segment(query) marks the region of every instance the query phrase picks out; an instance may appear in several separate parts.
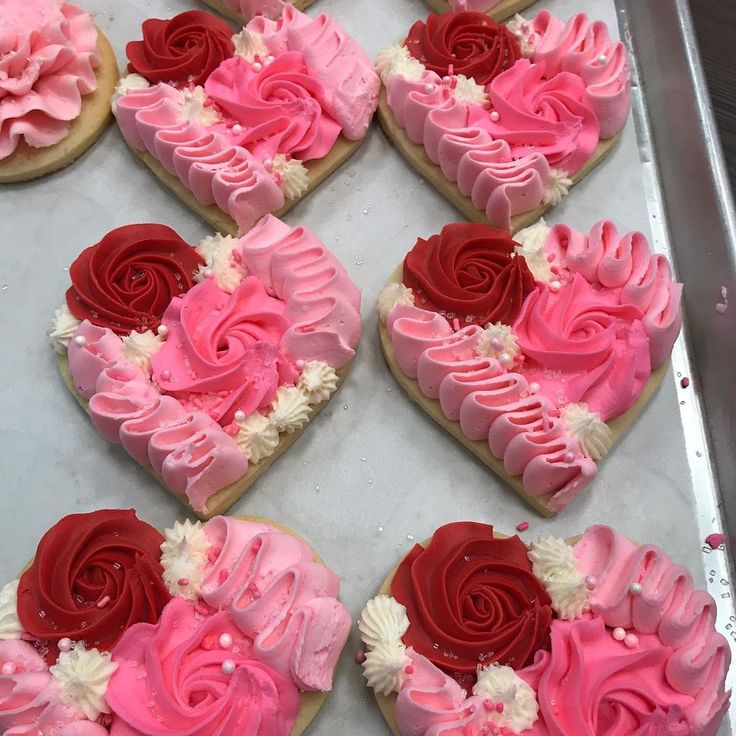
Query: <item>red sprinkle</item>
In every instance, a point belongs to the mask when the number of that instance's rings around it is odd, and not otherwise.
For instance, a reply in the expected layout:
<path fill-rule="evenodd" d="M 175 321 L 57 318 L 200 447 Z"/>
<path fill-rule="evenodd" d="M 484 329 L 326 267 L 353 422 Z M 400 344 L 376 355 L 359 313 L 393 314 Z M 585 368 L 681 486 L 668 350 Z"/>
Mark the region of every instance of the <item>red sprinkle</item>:
<path fill-rule="evenodd" d="M 363 664 L 366 660 L 366 655 L 364 651 L 362 650 L 358 650 L 355 654 L 355 660 L 357 664 Z"/>
<path fill-rule="evenodd" d="M 525 522 L 520 523 L 516 526 L 516 530 L 520 532 L 526 531 L 529 527 L 529 523 L 525 521 Z"/>
<path fill-rule="evenodd" d="M 504 709 L 504 703 L 500 702 L 496 704 L 495 708 L 496 712 L 501 713 L 503 713 Z"/>
<path fill-rule="evenodd" d="M 409 665 L 408 664 L 405 668 L 405 670 L 406 674 L 410 675 L 414 673 L 414 670 L 413 666 Z"/>
<path fill-rule="evenodd" d="M 683 388 L 687 388 L 690 384 L 690 379 L 687 377 L 683 377 L 680 382 L 681 387 Z"/>
<path fill-rule="evenodd" d="M 185 586 L 189 585 L 189 581 L 187 578 L 183 577 L 177 581 L 179 586 L 185 587 Z"/>
<path fill-rule="evenodd" d="M 225 569 L 221 569 L 219 573 L 219 580 L 220 584 L 223 584 L 227 579 L 229 575 L 229 571 Z"/>
<path fill-rule="evenodd" d="M 716 549 L 725 543 L 726 538 L 725 534 L 721 533 L 713 533 L 707 536 L 705 542 L 713 549 Z"/>

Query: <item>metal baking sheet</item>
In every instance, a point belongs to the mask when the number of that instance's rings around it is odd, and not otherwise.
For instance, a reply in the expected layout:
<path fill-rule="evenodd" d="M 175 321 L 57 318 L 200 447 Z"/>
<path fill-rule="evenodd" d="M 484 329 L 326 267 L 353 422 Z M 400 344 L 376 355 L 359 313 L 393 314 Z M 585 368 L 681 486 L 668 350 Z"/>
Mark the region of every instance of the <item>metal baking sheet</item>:
<path fill-rule="evenodd" d="M 673 254 L 686 281 L 688 327 L 674 350 L 672 370 L 655 399 L 602 466 L 596 484 L 555 520 L 544 521 L 410 402 L 393 381 L 378 348 L 375 302 L 378 292 L 417 237 L 430 235 L 460 215 L 416 175 L 375 127 L 357 155 L 284 219 L 313 228 L 341 258 L 363 292 L 364 334 L 352 373 L 339 393 L 294 446 L 231 511 L 274 517 L 300 531 L 342 576 L 342 597 L 355 618 L 396 560 L 445 521 L 467 519 L 491 522 L 507 532 L 526 519 L 528 541 L 541 533 L 570 536 L 597 522 L 611 523 L 634 539 L 658 543 L 693 571 L 698 584 L 708 586 L 720 605 L 719 628 L 733 640 L 736 634 L 731 581 L 725 552 L 704 549 L 704 536 L 723 527 L 720 489 L 730 494 L 732 529 L 736 528 L 733 505 L 735 384 L 727 368 L 735 364 L 736 303 L 721 316 L 714 311 L 724 285 L 736 299 L 732 212 L 723 200 L 725 182 L 702 84 L 684 0 L 643 3 L 638 0 L 551 0 L 537 4 L 565 18 L 581 7 L 616 30 L 619 21 L 641 64 L 635 90 L 635 112 L 610 160 L 590 175 L 547 219 L 587 230 L 600 218 L 612 218 L 622 230 L 639 229 L 652 236 L 657 249 Z M 63 385 L 45 338 L 46 327 L 68 284 L 67 268 L 79 251 L 116 226 L 134 222 L 163 222 L 193 243 L 209 233 L 208 228 L 158 184 L 130 152 L 113 125 L 87 155 L 70 168 L 39 181 L 0 189 L 3 258 L 0 262 L 0 329 L 4 342 L 0 372 L 0 497 L 4 542 L 0 565 L 0 581 L 14 577 L 32 553 L 39 536 L 63 514 L 105 507 L 136 507 L 141 517 L 162 528 L 186 512 L 120 449 L 102 442 Z M 427 8 L 418 0 L 320 0 L 309 13 L 330 12 L 374 54 L 396 41 Z M 311 732 L 365 736 L 384 732 L 380 716 L 351 656 L 360 643 L 354 631 L 341 661 L 334 692 Z M 165 17 L 195 6 L 194 0 L 88 0 L 87 4 L 122 60 L 126 41 L 138 37 L 145 17 Z M 733 716 L 719 734 L 735 734 Z M 691 377 L 690 388 L 680 389 L 680 376 Z"/>

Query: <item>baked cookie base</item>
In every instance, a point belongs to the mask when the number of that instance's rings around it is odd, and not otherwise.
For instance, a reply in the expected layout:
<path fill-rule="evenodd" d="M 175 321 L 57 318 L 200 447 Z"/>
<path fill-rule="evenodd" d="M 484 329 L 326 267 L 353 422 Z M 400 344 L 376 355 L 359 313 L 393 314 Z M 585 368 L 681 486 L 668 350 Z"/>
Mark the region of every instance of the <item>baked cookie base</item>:
<path fill-rule="evenodd" d="M 215 205 L 204 205 L 195 196 L 179 179 L 164 168 L 159 161 L 149 153 L 129 146 L 158 179 L 191 209 L 218 232 L 236 236 L 239 230 L 237 223 L 230 216 Z M 309 173 L 309 185 L 305 193 L 297 199 L 291 200 L 287 199 L 285 205 L 271 214 L 281 217 L 311 192 L 355 153 L 364 141 L 365 137 L 356 141 L 350 141 L 341 134 L 329 154 L 322 159 L 310 161 L 304 164 Z"/>
<path fill-rule="evenodd" d="M 379 338 L 384 357 L 393 375 L 412 400 L 416 403 L 449 434 L 457 440 L 507 484 L 525 501 L 541 515 L 548 518 L 555 516 L 559 512 L 549 507 L 549 503 L 554 494 L 535 496 L 528 494 L 524 488 L 521 476 L 512 476 L 507 473 L 501 460 L 495 457 L 491 452 L 487 441 L 468 439 L 464 434 L 458 421 L 449 420 L 443 413 L 439 400 L 431 399 L 423 394 L 417 381 L 409 377 L 403 372 L 396 359 L 393 345 L 386 326 L 379 320 Z M 612 419 L 607 422 L 612 432 L 613 443 L 609 453 L 613 452 L 613 448 L 658 390 L 667 372 L 670 360 L 653 372 L 634 405 L 624 414 Z M 401 283 L 403 275 L 403 263 L 395 270 L 388 283 Z"/>
<path fill-rule="evenodd" d="M 536 0 L 503 0 L 490 10 L 486 14 L 498 22 L 502 21 L 520 12 L 533 4 Z M 451 12 L 450 6 L 448 0 L 425 0 L 425 2 L 434 12 L 439 14 Z"/>
<path fill-rule="evenodd" d="M 224 16 L 242 26 L 245 25 L 246 21 L 241 13 L 228 7 L 220 0 L 202 0 L 203 3 Z M 285 0 L 302 12 L 317 0 Z"/>
<path fill-rule="evenodd" d="M 8 183 L 28 181 L 59 170 L 69 165 L 80 156 L 95 142 L 112 119 L 111 98 L 118 80 L 118 69 L 114 53 L 108 40 L 98 27 L 98 37 L 97 48 L 101 62 L 95 73 L 97 78 L 97 89 L 92 93 L 83 97 L 80 115 L 72 122 L 67 137 L 50 147 L 34 148 L 21 141 L 12 155 L 0 161 L 0 183 Z"/>
<path fill-rule="evenodd" d="M 446 178 L 440 167 L 431 161 L 422 145 L 413 143 L 405 132 L 398 124 L 388 103 L 386 87 L 382 85 L 377 112 L 380 125 L 389 139 L 418 173 L 429 182 L 468 219 L 474 222 L 489 224 L 485 211 L 477 209 L 471 199 L 462 194 L 455 183 Z M 614 137 L 601 141 L 583 167 L 571 177 L 573 185 L 579 182 L 608 156 L 621 137 L 623 132 L 619 132 Z M 542 205 L 534 209 L 512 217 L 511 234 L 537 222 L 553 205 Z"/>
<path fill-rule="evenodd" d="M 330 402 L 336 393 L 328 400 L 315 405 L 310 414 L 310 421 L 302 428 L 290 433 L 280 433 L 279 443 L 274 453 L 256 464 L 249 464 L 247 471 L 238 481 L 221 489 L 210 497 L 204 511 L 199 511 L 193 508 L 185 494 L 177 493 L 168 488 L 159 474 L 149 465 L 143 467 L 158 480 L 163 487 L 202 520 L 208 520 L 215 516 L 223 514 L 245 494 L 248 490 L 270 467 L 278 459 L 287 452 L 290 448 L 311 425 L 315 418 Z M 89 414 L 88 402 L 78 393 L 70 374 L 67 355 L 57 355 L 60 373 L 65 384 L 84 411 Z M 338 376 L 337 389 L 341 386 L 352 366 L 352 361 L 337 372 Z M 130 457 L 130 461 L 138 465 L 137 461 Z"/>

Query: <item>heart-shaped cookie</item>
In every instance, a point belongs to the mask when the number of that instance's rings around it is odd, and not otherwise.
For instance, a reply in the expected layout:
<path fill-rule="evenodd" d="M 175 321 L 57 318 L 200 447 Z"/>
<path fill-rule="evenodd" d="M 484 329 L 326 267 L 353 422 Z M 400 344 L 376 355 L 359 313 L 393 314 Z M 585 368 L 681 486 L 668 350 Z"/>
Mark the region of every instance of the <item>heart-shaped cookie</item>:
<path fill-rule="evenodd" d="M 610 39 L 605 25 L 580 13 L 565 23 L 544 10 L 528 23 L 519 16 L 503 27 L 479 13 L 465 12 L 433 15 L 414 24 L 403 44 L 380 53 L 375 65 L 383 81 L 378 114 L 383 130 L 415 168 L 471 221 L 486 222 L 513 232 L 534 223 L 612 150 L 630 110 L 630 76 L 625 46 Z"/>
<path fill-rule="evenodd" d="M 670 352 L 681 326 L 681 285 L 673 281 L 669 261 L 662 255 L 652 253 L 642 233 L 619 234 L 611 222 L 601 221 L 586 236 L 563 224 L 549 228 L 543 220 L 517 234 L 514 241 L 506 232 L 479 223 L 455 223 L 426 240 L 420 238 L 379 296 L 380 339 L 384 355 L 394 376 L 415 402 L 541 513 L 549 517 L 564 508 L 595 478 L 599 461 L 649 401 L 664 377 Z"/>
<path fill-rule="evenodd" d="M 300 536 L 275 522 L 257 517 L 216 517 L 205 524 L 177 523 L 163 534 L 137 518 L 133 510 L 104 510 L 64 517 L 43 535 L 33 560 L 19 578 L 0 589 L 0 666 L 6 694 L 0 703 L 0 732 L 39 733 L 51 723 L 63 733 L 105 736 L 110 732 L 139 736 L 156 732 L 162 736 L 196 733 L 237 734 L 255 720 L 281 736 L 299 736 L 315 718 L 331 690 L 334 667 L 349 633 L 351 616 L 338 599 L 339 579 Z"/>
<path fill-rule="evenodd" d="M 380 83 L 365 52 L 335 20 L 323 14 L 313 20 L 289 4 L 277 21 L 257 16 L 235 36 L 225 21 L 205 11 L 186 11 L 169 20 L 147 20 L 143 25 L 143 40 L 127 44 L 129 75 L 121 80 L 114 104 L 116 118 L 126 141 L 158 178 L 218 231 L 229 234 L 244 233 L 265 213 L 283 214 L 351 156 L 363 142 L 376 107 Z"/>
<path fill-rule="evenodd" d="M 116 60 L 108 40 L 94 25 L 90 16 L 75 5 L 59 0 L 5 0 L 0 6 L 0 26 L 4 35 L 0 57 L 0 183 L 20 182 L 40 177 L 69 165 L 93 144 L 111 121 L 109 101 L 118 80 Z"/>
<path fill-rule="evenodd" d="M 684 733 L 700 736 L 715 733 L 730 703 L 724 685 L 731 654 L 727 640 L 715 630 L 715 600 L 706 592 L 695 588 L 690 573 L 655 545 L 637 546 L 609 526 L 592 526 L 576 539 L 543 538 L 528 548 L 518 537 L 505 537 L 486 524 L 459 522 L 441 526 L 427 542 L 415 546 L 386 580 L 379 595 L 367 604 L 358 623 L 367 651 L 362 657 L 364 673 L 394 736 L 424 736 L 428 734 L 563 736 L 599 733 Z"/>
<path fill-rule="evenodd" d="M 287 5 L 291 5 L 298 10 L 302 11 L 311 6 L 316 0 L 202 0 L 202 2 L 234 22 L 241 25 L 260 15 L 268 18 L 275 19 L 279 17 Z"/>
<path fill-rule="evenodd" d="M 441 14 L 449 12 L 470 11 L 485 13 L 496 21 L 502 21 L 528 8 L 536 0 L 425 0 L 426 4 L 436 13 Z"/>
<path fill-rule="evenodd" d="M 163 225 L 132 225 L 111 231 L 98 243 L 84 250 L 70 268 L 72 284 L 63 306 L 57 310 L 49 334 L 64 380 L 105 440 L 118 444 L 203 519 L 227 510 L 301 435 L 309 421 L 322 409 L 347 375 L 361 331 L 359 290 L 335 256 L 309 230 L 289 226 L 268 215 L 240 240 L 216 234 L 193 248 Z"/>

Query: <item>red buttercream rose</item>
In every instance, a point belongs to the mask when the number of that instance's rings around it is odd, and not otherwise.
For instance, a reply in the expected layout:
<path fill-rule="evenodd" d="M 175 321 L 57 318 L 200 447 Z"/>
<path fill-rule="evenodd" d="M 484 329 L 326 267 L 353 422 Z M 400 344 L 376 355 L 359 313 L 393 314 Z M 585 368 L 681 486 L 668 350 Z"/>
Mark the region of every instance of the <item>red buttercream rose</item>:
<path fill-rule="evenodd" d="M 452 73 L 472 78 L 480 85 L 485 85 L 499 74 L 513 65 L 522 56 L 519 44 L 513 34 L 504 26 L 500 25 L 483 13 L 466 11 L 439 15 L 430 14 L 426 22 L 418 21 L 413 25 L 406 40 L 406 46 L 410 54 L 426 67 L 442 77 Z"/>
<path fill-rule="evenodd" d="M 534 278 L 522 256 L 513 257 L 516 244 L 505 231 L 482 224 L 454 223 L 444 227 L 439 235 L 433 235 L 427 240 L 419 239 L 404 261 L 403 283 L 414 290 L 416 306 L 445 314 L 450 319 L 457 317 L 461 324 L 472 323 L 483 326 L 500 321 L 510 325 L 517 317 L 525 299 L 535 288 Z"/>
<path fill-rule="evenodd" d="M 493 526 L 469 522 L 458 522 L 439 527 L 426 549 L 417 544 L 398 567 L 391 585 L 391 595 L 406 607 L 410 625 L 402 640 L 468 689 L 475 683 L 477 666 L 498 663 L 520 669 L 531 663 L 539 650 L 549 648 L 552 613 L 549 597 L 539 580 L 534 576 L 524 543 L 516 536 L 506 539 L 493 538 Z"/>
<path fill-rule="evenodd" d="M 111 231 L 98 243 L 84 250 L 69 268 L 72 284 L 66 295 L 67 305 L 74 316 L 102 327 L 106 327 L 121 335 L 128 335 L 132 331 L 155 330 L 173 297 L 184 293 L 194 286 L 193 277 L 199 266 L 206 264 L 199 254 L 170 228 L 156 224 L 124 226 Z"/>
<path fill-rule="evenodd" d="M 163 569 L 159 563 L 160 546 L 165 539 L 158 531 L 136 517 L 132 510 L 106 510 L 66 516 L 46 532 L 39 543 L 33 563 L 20 577 L 17 611 L 24 630 L 48 647 L 47 662 L 55 663 L 59 653 L 57 645 L 60 639 L 82 640 L 102 651 L 110 650 L 132 624 L 141 622 L 154 623 L 171 597 L 162 580 Z"/>
<path fill-rule="evenodd" d="M 221 62 L 233 55 L 234 47 L 232 40 L 233 31 L 225 22 L 206 12 L 194 10 L 181 13 L 170 19 L 148 19 L 142 24 L 143 40 L 129 42 L 125 48 L 129 62 L 127 71 L 138 73 L 153 83 L 162 82 L 171 83 L 180 88 L 189 84 L 202 85 Z"/>

